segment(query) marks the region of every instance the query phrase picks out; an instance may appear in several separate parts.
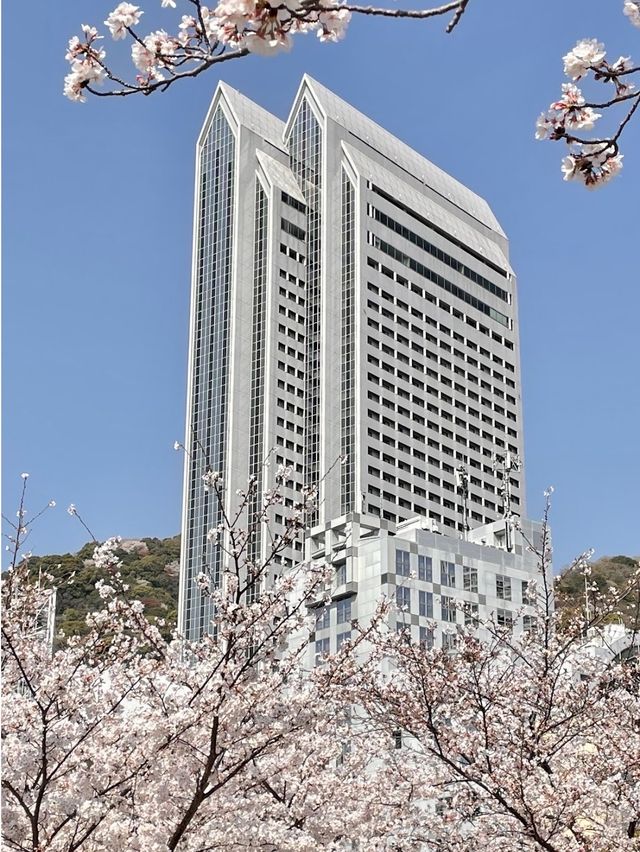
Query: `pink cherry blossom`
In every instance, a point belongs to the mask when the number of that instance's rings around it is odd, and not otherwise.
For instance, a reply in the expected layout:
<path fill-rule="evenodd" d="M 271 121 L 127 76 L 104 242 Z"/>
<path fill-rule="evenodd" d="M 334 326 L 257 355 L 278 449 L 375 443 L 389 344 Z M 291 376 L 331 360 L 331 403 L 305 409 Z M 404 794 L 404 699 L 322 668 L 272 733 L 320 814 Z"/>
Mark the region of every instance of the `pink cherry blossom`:
<path fill-rule="evenodd" d="M 138 24 L 143 13 L 139 7 L 127 2 L 122 2 L 110 13 L 104 23 L 109 29 L 114 40 L 124 39 L 127 35 L 129 28 L 134 27 Z"/>
<path fill-rule="evenodd" d="M 578 42 L 572 50 L 563 57 L 565 74 L 575 80 L 585 75 L 592 67 L 600 65 L 604 59 L 606 54 L 603 44 L 594 39 L 586 39 Z"/>

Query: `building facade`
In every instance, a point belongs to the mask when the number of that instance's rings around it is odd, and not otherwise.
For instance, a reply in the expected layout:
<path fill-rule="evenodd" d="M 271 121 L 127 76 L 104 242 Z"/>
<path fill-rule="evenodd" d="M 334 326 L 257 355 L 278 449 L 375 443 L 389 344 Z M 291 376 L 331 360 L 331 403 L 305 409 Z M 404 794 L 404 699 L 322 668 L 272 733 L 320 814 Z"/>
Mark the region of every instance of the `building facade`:
<path fill-rule="evenodd" d="M 327 654 L 336 653 L 344 642 L 352 638 L 352 622 L 357 621 L 360 627 L 366 628 L 381 599 L 391 600 L 393 606 L 389 621 L 391 627 L 413 642 L 432 648 L 453 649 L 461 630 L 471 626 L 483 638 L 490 638 L 483 624 L 491 620 L 496 628 L 512 628 L 517 632 L 534 629 L 546 591 L 535 549 L 539 547 L 542 530 L 539 523 L 524 520 L 517 529 L 507 530 L 508 521 L 500 520 L 475 528 L 464 538 L 440 533 L 436 526 L 419 516 L 398 524 L 365 516 L 353 514 L 312 530 L 309 540 L 309 557 L 332 565 L 335 571 L 330 591 L 315 607 L 315 630 L 309 646 L 309 665 L 319 665 Z M 507 534 L 514 540 L 510 551 L 506 546 Z"/>
<path fill-rule="evenodd" d="M 207 605 L 193 580 L 201 572 L 218 575 L 219 549 L 208 542 L 207 531 L 219 523 L 219 507 L 201 481 L 207 467 L 223 475 L 230 510 L 237 491 L 255 476 L 259 492 L 272 485 L 266 459 L 292 469 L 285 488 L 285 504 L 293 505 L 305 483 L 318 486 L 318 506 L 311 525 L 321 531 L 347 516 L 365 519 L 379 530 L 397 528 L 417 516 L 457 541 L 469 528 L 489 524 L 502 516 L 508 487 L 508 508 L 525 515 L 523 475 L 516 467 L 501 478 L 495 459 L 523 456 L 516 280 L 509 263 L 507 238 L 486 202 L 306 75 L 285 123 L 222 83 L 218 86 L 197 144 L 192 293 L 181 570 L 180 628 L 189 638 L 200 635 L 209 621 Z M 285 567 L 303 557 L 302 539 L 281 555 Z M 251 558 L 261 559 L 270 543 L 257 538 Z M 456 469 L 466 468 L 467 487 L 462 501 Z M 281 532 L 283 517 L 274 511 L 272 532 Z"/>

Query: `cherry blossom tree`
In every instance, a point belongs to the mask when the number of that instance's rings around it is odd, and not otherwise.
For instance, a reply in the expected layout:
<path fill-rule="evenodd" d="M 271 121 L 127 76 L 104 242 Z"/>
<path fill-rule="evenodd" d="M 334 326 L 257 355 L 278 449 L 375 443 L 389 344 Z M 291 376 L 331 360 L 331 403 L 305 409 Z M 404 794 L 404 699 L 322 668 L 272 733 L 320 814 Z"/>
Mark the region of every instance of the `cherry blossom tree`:
<path fill-rule="evenodd" d="M 388 805 L 400 793 L 380 796 L 374 757 L 385 747 L 369 730 L 365 739 L 349 721 L 350 712 L 338 687 L 330 689 L 303 665 L 308 605 L 324 597 L 327 578 L 325 566 L 300 565 L 283 576 L 264 582 L 278 552 L 298 534 L 315 496 L 310 491 L 290 513 L 285 534 L 275 540 L 268 558 L 258 565 L 245 557 L 250 539 L 246 513 L 255 484 L 250 483 L 235 519 L 226 519 L 214 535 L 223 554 L 223 574 L 214 588 L 205 574 L 197 578 L 214 611 L 209 633 L 198 642 L 164 641 L 158 625 L 148 622 L 141 602 L 130 600 L 120 574 L 116 538 L 96 547 L 94 560 L 105 576 L 97 584 L 104 606 L 87 618 L 89 634 L 69 637 L 55 651 L 38 628 L 38 616 L 51 594 L 45 578 L 30 578 L 28 558 L 15 561 L 3 578 L 3 848 L 33 852 L 53 851 L 254 849 L 275 850 L 340 849 L 345 838 L 375 850 L 389 831 Z M 278 486 L 266 495 L 259 522 L 282 499 L 278 490 L 287 471 L 277 472 Z M 222 499 L 222 479 L 209 470 L 202 485 Z"/>
<path fill-rule="evenodd" d="M 134 80 L 126 80 L 113 71 L 108 63 L 102 36 L 94 25 L 82 25 L 82 37 L 75 36 L 70 40 L 66 56 L 72 68 L 65 80 L 64 93 L 73 101 L 84 101 L 87 93 L 99 96 L 126 96 L 137 93 L 147 94 L 167 88 L 179 80 L 196 76 L 214 65 L 253 53 L 271 55 L 291 48 L 294 36 L 314 32 L 322 42 L 335 42 L 341 39 L 353 14 L 422 19 L 450 16 L 447 31 L 452 32 L 470 0 L 457 0 L 423 10 L 407 10 L 357 5 L 329 0 L 223 0 L 214 7 L 205 6 L 202 0 L 182 0 L 182 11 L 186 11 L 172 34 L 161 28 L 143 36 L 139 29 L 144 11 L 130 2 L 121 2 L 103 21 L 113 40 L 131 39 L 131 60 L 137 72 Z M 177 0 L 161 0 L 161 8 L 176 9 Z"/>
<path fill-rule="evenodd" d="M 365 664 L 345 681 L 345 668 L 335 675 L 373 723 L 395 737 L 399 747 L 398 775 L 413 792 L 414 806 L 407 809 L 396 848 L 439 850 L 450 852 L 531 850 L 553 852 L 609 852 L 640 849 L 640 673 L 637 657 L 620 660 L 606 654 L 593 654 L 585 635 L 593 636 L 605 615 L 613 613 L 628 590 L 637 592 L 640 570 L 628 589 L 611 596 L 600 617 L 586 624 L 581 618 L 560 633 L 552 604 L 553 590 L 543 569 L 536 586 L 537 603 L 535 616 L 528 615 L 527 630 L 502 628 L 494 620 L 460 629 L 453 652 L 417 646 L 379 622 L 371 642 L 374 651 Z M 551 557 L 547 533 L 539 557 L 544 569 Z"/>
<path fill-rule="evenodd" d="M 286 528 L 260 563 L 247 559 L 253 530 L 266 523 L 272 506 L 283 512 L 280 490 L 289 472 L 278 468 L 275 488 L 265 494 L 254 518 L 254 481 L 240 497 L 240 511 L 211 533 L 223 556 L 219 582 L 204 574 L 196 579 L 212 607 L 211 631 L 198 642 L 166 641 L 139 602 L 130 599 L 120 574 L 117 538 L 96 547 L 94 559 L 104 576 L 97 584 L 104 606 L 87 617 L 89 633 L 52 646 L 39 620 L 51 597 L 50 577 L 31 578 L 28 558 L 15 558 L 3 578 L 3 848 L 28 852 L 212 850 L 380 850 L 442 852 L 537 850 L 552 852 L 608 852 L 639 849 L 640 781 L 640 682 L 637 658 L 619 660 L 591 651 L 585 636 L 616 610 L 626 591 L 617 590 L 595 617 L 559 629 L 548 568 L 551 550 L 546 525 L 539 556 L 542 572 L 529 591 L 539 601 L 524 630 L 509 631 L 491 619 L 459 630 L 453 650 L 437 650 L 410 643 L 408 634 L 387 629 L 390 601 L 381 600 L 370 622 L 352 625 L 352 639 L 315 667 L 308 667 L 309 612 L 327 596 L 330 573 L 323 565 L 301 564 L 276 577 L 269 573 L 280 550 L 299 535 L 316 498 L 311 490 L 290 510 Z M 221 476 L 208 469 L 201 484 L 222 502 L 224 488 Z M 23 487 L 21 527 L 28 532 Z"/>

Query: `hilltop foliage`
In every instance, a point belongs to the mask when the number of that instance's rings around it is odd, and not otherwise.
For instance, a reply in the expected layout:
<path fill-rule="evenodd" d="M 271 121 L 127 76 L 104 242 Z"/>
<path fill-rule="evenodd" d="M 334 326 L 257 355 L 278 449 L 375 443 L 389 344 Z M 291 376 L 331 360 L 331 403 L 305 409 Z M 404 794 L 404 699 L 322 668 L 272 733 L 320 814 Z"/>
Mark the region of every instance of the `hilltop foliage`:
<path fill-rule="evenodd" d="M 178 571 L 180 548 L 180 535 L 162 539 L 148 538 L 133 541 L 125 540 L 117 551 L 121 566 L 122 581 L 128 585 L 131 598 L 139 600 L 144 604 L 146 615 L 152 623 L 160 618 L 165 620 L 167 635 L 175 627 L 177 619 L 178 581 Z M 63 581 L 75 572 L 73 583 L 59 582 L 55 631 L 63 630 L 66 636 L 84 634 L 88 630 L 85 619 L 89 612 L 99 609 L 102 603 L 96 585 L 97 580 L 105 579 L 103 570 L 97 567 L 92 557 L 95 547 L 95 542 L 88 542 L 75 554 L 32 556 L 29 561 L 33 577 L 40 569 L 50 574 L 57 580 Z"/>
<path fill-rule="evenodd" d="M 604 598 L 614 589 L 619 593 L 630 585 L 635 574 L 640 566 L 640 559 L 622 555 L 610 557 L 606 556 L 589 564 L 586 577 L 590 614 L 591 618 L 601 614 Z M 585 570 L 579 566 L 572 566 L 564 571 L 556 581 L 555 590 L 555 598 L 556 608 L 561 611 L 563 622 L 585 613 Z M 606 616 L 605 621 L 618 622 L 621 618 L 627 627 L 637 629 L 640 625 L 640 592 L 637 587 L 618 603 L 615 611 Z"/>

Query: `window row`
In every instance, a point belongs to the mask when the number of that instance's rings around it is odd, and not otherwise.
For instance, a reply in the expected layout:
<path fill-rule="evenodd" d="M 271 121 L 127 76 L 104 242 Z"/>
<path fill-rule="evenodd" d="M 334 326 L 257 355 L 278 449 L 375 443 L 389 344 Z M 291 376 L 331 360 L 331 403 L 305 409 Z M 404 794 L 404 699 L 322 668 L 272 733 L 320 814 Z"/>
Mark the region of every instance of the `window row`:
<path fill-rule="evenodd" d="M 283 287 L 279 287 L 279 295 L 284 297 L 290 300 L 294 303 L 304 307 L 305 303 L 304 297 L 290 291 Z"/>
<path fill-rule="evenodd" d="M 430 326 L 439 330 L 442 334 L 437 338 L 424 329 L 410 322 L 383 306 L 378 306 L 379 313 L 403 327 L 411 329 L 414 333 L 434 343 L 438 343 L 441 347 L 446 348 L 442 335 L 448 336 L 487 357 L 490 353 L 486 349 L 434 319 L 417 308 L 408 304 L 372 282 L 367 282 L 367 288 L 371 293 L 379 294 L 382 299 L 401 308 L 426 326 Z M 491 329 L 447 304 L 441 299 L 437 299 L 426 292 L 424 298 L 446 312 L 492 339 L 504 345 L 510 350 L 514 350 L 514 344 Z M 376 269 L 383 270 L 379 263 L 372 258 L 368 258 L 368 265 Z M 400 281 L 408 283 L 405 279 L 390 270 L 385 270 L 389 275 Z M 511 363 L 507 368 L 511 371 L 516 371 Z M 372 307 L 375 303 L 368 299 L 368 306 Z"/>
<path fill-rule="evenodd" d="M 298 350 L 293 347 L 287 346 L 283 343 L 279 342 L 278 345 L 278 351 L 285 353 L 291 357 L 300 361 L 304 361 L 304 352 Z"/>
<path fill-rule="evenodd" d="M 409 401 L 419 408 L 426 408 L 434 413 L 444 417 L 444 412 L 440 410 L 431 403 L 425 403 L 423 395 L 413 394 L 374 373 L 368 372 L 367 377 L 368 381 L 393 393 L 395 397 Z M 383 407 L 403 413 L 401 403 L 396 403 L 387 397 L 379 396 L 373 392 L 368 392 L 368 398 L 380 403 Z M 466 395 L 472 400 L 480 403 L 490 409 L 502 413 L 500 405 L 491 401 L 488 397 L 480 396 L 467 388 Z M 453 389 L 459 393 L 452 406 L 461 410 L 467 410 L 467 406 L 458 396 L 465 393 L 465 388 L 458 383 L 453 383 Z M 420 389 L 424 390 L 425 384 L 415 377 L 411 379 L 411 384 Z M 497 389 L 493 387 L 493 393 L 501 398 L 503 397 L 502 393 Z M 507 400 L 515 405 L 515 398 L 508 396 Z M 491 390 L 491 386 L 487 385 L 487 390 Z"/>
<path fill-rule="evenodd" d="M 295 451 L 301 454 L 303 453 L 303 449 L 302 445 L 294 443 L 292 440 L 286 439 L 280 435 L 276 435 L 276 445 L 284 447 L 292 451 Z"/>
<path fill-rule="evenodd" d="M 411 357 L 395 347 L 392 337 L 387 344 L 384 338 L 385 332 L 383 328 L 382 337 L 367 335 L 367 344 L 374 350 L 380 350 L 399 363 L 409 366 L 421 375 L 425 375 L 438 382 L 448 387 L 456 387 L 458 392 L 469 396 L 475 400 L 479 400 L 479 394 L 459 383 L 455 382 L 444 373 L 429 367 L 424 361 L 425 356 L 421 354 L 419 359 Z M 489 383 L 479 379 L 475 374 L 460 367 L 453 367 L 447 359 L 439 358 L 427 353 L 426 358 L 433 360 L 435 364 L 452 371 L 457 375 L 471 383 L 493 392 L 502 399 L 506 398 L 504 392 Z M 505 381 L 504 376 L 497 371 L 486 371 L 500 382 Z M 374 327 L 378 324 L 371 323 Z"/>
<path fill-rule="evenodd" d="M 281 243 L 280 246 L 280 252 L 285 255 L 302 264 L 306 263 L 305 262 L 305 256 L 300 253 L 293 248 Z"/>
<path fill-rule="evenodd" d="M 423 237 L 376 208 L 369 204 L 367 204 L 367 214 L 373 219 L 435 258 L 445 265 L 458 272 L 471 281 L 507 303 L 509 302 L 509 295 L 506 291 L 459 260 L 436 246 Z"/>
<path fill-rule="evenodd" d="M 402 211 L 427 228 L 433 231 L 450 243 L 462 249 L 477 260 L 502 276 L 508 278 L 508 272 L 481 254 L 453 235 L 444 230 L 399 200 L 393 195 L 386 192 L 369 181 L 367 181 L 367 188 L 377 195 L 385 200 L 398 209 Z"/>
<path fill-rule="evenodd" d="M 277 383 L 278 389 L 285 390 L 291 394 L 295 395 L 299 398 L 304 398 L 304 392 L 303 388 L 297 387 L 289 383 L 286 383 L 282 380 L 278 378 Z"/>
<path fill-rule="evenodd" d="M 279 314 L 285 316 L 286 316 L 290 319 L 302 324 L 305 322 L 305 317 L 288 308 L 284 305 L 280 304 L 278 307 Z"/>
<path fill-rule="evenodd" d="M 301 406 L 297 406 L 290 402 L 286 402 L 283 398 L 277 397 L 276 402 L 277 407 L 285 409 L 289 412 L 301 417 L 304 416 L 304 410 Z"/>
<path fill-rule="evenodd" d="M 298 277 L 292 273 L 288 272 L 284 269 L 280 268 L 279 270 L 279 274 L 282 279 L 286 280 L 290 283 L 302 288 L 306 287 L 306 283 L 303 279 Z"/>
<path fill-rule="evenodd" d="M 427 476 L 425 470 L 417 466 L 412 466 L 399 459 L 396 464 L 398 469 L 428 482 L 454 494 L 455 488 L 452 480 L 443 479 L 430 472 Z M 411 490 L 410 484 L 394 473 L 382 470 L 372 465 L 367 465 L 367 471 L 368 475 L 377 479 Z M 482 480 L 472 475 L 470 479 L 472 484 L 477 487 L 493 493 L 499 493 L 499 488 L 486 480 Z M 420 496 L 426 496 L 426 491 L 414 483 L 412 491 Z M 512 483 L 514 488 L 518 488 L 519 484 L 515 479 Z M 393 458 L 389 456 L 389 464 L 394 465 Z M 487 466 L 488 472 L 495 475 L 494 471 Z"/>
<path fill-rule="evenodd" d="M 304 371 L 297 369 L 290 364 L 285 364 L 285 362 L 278 360 L 277 365 L 278 369 L 289 374 L 298 378 L 304 380 L 305 375 Z"/>
<path fill-rule="evenodd" d="M 283 324 L 278 324 L 278 332 L 300 343 L 305 343 L 305 334 L 298 332 L 295 328 L 288 327 Z"/>
<path fill-rule="evenodd" d="M 405 424 L 385 415 L 384 412 L 380 412 L 373 409 L 367 409 L 367 416 L 371 420 L 393 428 L 401 434 L 410 435 L 417 439 L 423 440 L 424 436 L 421 432 L 411 429 Z M 478 436 L 482 434 L 480 426 L 470 423 L 458 416 L 453 416 L 445 410 L 440 411 L 436 406 L 430 405 L 427 409 L 445 421 Z M 517 438 L 517 431 L 497 420 L 470 408 L 467 413 L 501 432 L 505 432 L 513 438 Z M 431 430 L 436 433 L 440 433 L 449 438 L 455 437 L 453 431 L 447 426 L 425 418 L 414 411 L 410 418 L 416 423 L 422 426 L 426 425 Z"/>
<path fill-rule="evenodd" d="M 367 307 L 384 317 L 391 320 L 397 325 L 411 331 L 419 337 L 423 337 L 429 341 L 437 344 L 448 352 L 452 352 L 464 360 L 465 354 L 460 350 L 446 343 L 442 336 L 451 337 L 454 341 L 464 345 L 472 351 L 504 367 L 511 372 L 515 372 L 515 366 L 500 356 L 451 329 L 443 323 L 438 321 L 385 290 L 368 281 L 367 289 L 400 310 L 405 312 L 414 320 L 421 321 L 422 327 L 416 324 L 370 298 L 367 301 Z M 493 339 L 504 345 L 511 343 L 483 325 L 481 330 Z M 432 335 L 427 331 L 425 326 L 431 327 L 441 332 L 439 338 Z M 434 296 L 427 301 L 440 304 Z M 370 258 L 369 266 L 378 263 Z M 449 306 L 445 304 L 445 310 L 450 313 Z M 464 319 L 463 315 L 456 315 L 457 319 Z M 507 347 L 513 349 L 513 344 Z"/>
<path fill-rule="evenodd" d="M 303 473 L 304 469 L 302 463 L 296 462 L 292 459 L 284 457 L 280 455 L 276 455 L 276 463 L 280 465 L 284 465 L 294 470 L 298 473 Z"/>
<path fill-rule="evenodd" d="M 281 230 L 286 233 L 303 242 L 306 240 L 306 232 L 302 228 L 283 217 L 281 217 Z"/>
<path fill-rule="evenodd" d="M 283 202 L 294 209 L 298 210 L 299 212 L 306 213 L 307 208 L 305 204 L 301 202 L 284 191 L 281 191 L 281 198 Z"/>
<path fill-rule="evenodd" d="M 451 517 L 444 516 L 426 507 L 425 503 L 415 503 L 411 510 L 411 504 L 406 501 L 401 501 L 410 507 L 409 512 L 404 512 L 397 514 L 387 509 L 381 510 L 380 506 L 368 502 L 365 507 L 365 512 L 376 517 L 380 517 L 393 523 L 399 523 L 406 520 L 413 515 L 418 515 L 430 518 L 429 519 L 452 529 L 456 529 L 460 532 L 464 532 L 464 525 L 460 522 Z M 471 512 L 471 518 L 479 523 L 477 524 L 490 523 L 496 520 L 495 516 L 488 516 L 484 517 L 476 512 Z"/>
<path fill-rule="evenodd" d="M 451 433 L 446 434 L 449 430 L 441 430 L 441 434 L 445 437 L 476 453 L 491 456 L 492 452 L 487 445 L 494 444 L 502 449 L 508 446 L 509 451 L 518 454 L 519 450 L 516 446 L 511 444 L 505 445 L 505 441 L 493 434 L 482 429 L 479 434 L 485 442 L 485 446 L 481 447 L 479 443 L 467 438 L 463 435 Z M 420 457 L 419 452 L 403 441 L 386 432 L 381 432 L 368 426 L 367 435 L 372 439 L 378 441 L 390 447 L 396 448 L 400 451 Z M 442 443 L 433 438 L 427 438 L 426 443 L 429 448 L 439 451 L 450 457 L 454 457 L 454 448 L 448 444 Z M 411 435 L 411 439 L 423 442 L 425 436 L 414 430 Z"/>
<path fill-rule="evenodd" d="M 510 322 L 509 317 L 474 296 L 424 265 L 371 232 L 367 232 L 367 243 L 402 265 L 410 269 L 419 276 L 435 284 L 458 299 L 498 322 L 505 327 L 510 328 Z M 411 290 L 422 298 L 427 298 L 427 292 L 417 284 L 408 280 L 382 265 L 378 264 L 378 269 L 384 273 L 390 273 L 389 277 Z M 373 261 L 370 266 L 374 265 L 377 261 Z"/>

